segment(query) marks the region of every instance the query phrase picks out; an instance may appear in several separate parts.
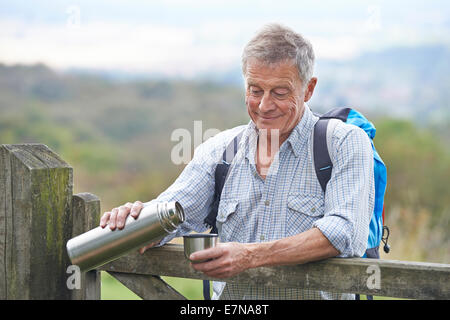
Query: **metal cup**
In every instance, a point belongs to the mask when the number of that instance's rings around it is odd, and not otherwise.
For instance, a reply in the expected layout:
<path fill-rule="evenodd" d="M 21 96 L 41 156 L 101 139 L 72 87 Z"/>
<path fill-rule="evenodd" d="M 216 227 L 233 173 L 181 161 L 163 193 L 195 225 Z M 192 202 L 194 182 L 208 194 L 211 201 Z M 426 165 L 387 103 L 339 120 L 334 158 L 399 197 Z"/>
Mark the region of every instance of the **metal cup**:
<path fill-rule="evenodd" d="M 192 253 L 216 246 L 217 242 L 218 236 L 217 234 L 191 234 L 183 236 L 184 248 L 184 254 L 186 258 L 193 263 L 205 262 L 209 260 L 190 260 L 189 258 Z"/>

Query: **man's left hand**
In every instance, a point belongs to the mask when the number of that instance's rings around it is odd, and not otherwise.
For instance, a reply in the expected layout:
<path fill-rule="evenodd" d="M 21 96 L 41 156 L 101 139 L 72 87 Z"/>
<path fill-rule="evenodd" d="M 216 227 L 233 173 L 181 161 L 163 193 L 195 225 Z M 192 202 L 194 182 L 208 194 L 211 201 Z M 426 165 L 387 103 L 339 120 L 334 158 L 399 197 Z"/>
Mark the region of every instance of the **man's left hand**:
<path fill-rule="evenodd" d="M 215 247 L 196 252 L 190 255 L 190 260 L 209 260 L 209 261 L 198 263 L 191 263 L 192 267 L 196 270 L 205 273 L 207 276 L 215 278 L 229 278 L 247 269 L 252 267 L 252 261 L 250 251 L 247 245 L 245 244 L 234 242 L 229 242 L 227 243 L 220 243 Z"/>

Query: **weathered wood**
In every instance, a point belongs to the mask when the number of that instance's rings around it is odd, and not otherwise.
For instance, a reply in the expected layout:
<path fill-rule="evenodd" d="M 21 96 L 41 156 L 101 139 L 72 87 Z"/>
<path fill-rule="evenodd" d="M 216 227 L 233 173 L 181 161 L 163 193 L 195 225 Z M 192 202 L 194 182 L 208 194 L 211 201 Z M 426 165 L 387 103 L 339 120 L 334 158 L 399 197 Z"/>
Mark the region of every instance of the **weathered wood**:
<path fill-rule="evenodd" d="M 11 176 L 11 164 L 9 152 L 2 146 L 0 146 L 0 299 L 2 300 L 6 299 L 7 289 L 7 271 L 9 267 L 9 261 L 5 258 L 11 256 L 10 251 L 12 247 L 8 244 L 12 242 L 12 233 L 7 233 L 7 230 L 12 230 L 12 215 Z"/>
<path fill-rule="evenodd" d="M 134 274 L 115 272 L 110 271 L 109 273 L 115 278 L 140 297 L 145 300 L 185 300 L 186 298 L 163 280 L 157 276 Z"/>
<path fill-rule="evenodd" d="M 72 196 L 72 212 L 73 220 L 72 237 L 74 237 L 98 226 L 100 218 L 100 199 L 95 195 L 88 193 L 80 193 Z M 81 274 L 81 289 L 72 289 L 72 299 L 77 300 L 99 300 L 101 297 L 100 287 L 101 289 L 101 276 L 99 270 L 94 270 Z"/>
<path fill-rule="evenodd" d="M 443 264 L 355 258 L 351 259 L 333 258 L 317 262 L 300 265 L 269 267 L 250 269 L 225 281 L 240 283 L 250 282 L 257 285 L 272 287 L 288 287 L 305 288 L 333 292 L 354 293 L 406 298 L 423 299 L 450 299 L 450 265 Z M 162 247 L 147 250 L 143 255 L 132 253 L 108 264 L 100 268 L 106 271 L 168 276 L 198 279 L 208 279 L 206 276 L 190 267 L 183 253 L 183 246 L 169 244 Z M 379 275 L 379 282 L 371 282 L 377 275 Z"/>
<path fill-rule="evenodd" d="M 65 270 L 68 260 L 64 245 L 71 235 L 72 168 L 46 146 L 41 144 L 22 144 L 20 145 L 0 145 L 0 169 L 2 173 L 0 181 L 0 192 L 2 201 L 0 215 L 0 250 L 3 254 L 0 263 L 0 268 L 2 280 L 0 284 L 0 297 L 8 299 L 70 299 L 70 293 L 66 286 L 65 278 Z"/>

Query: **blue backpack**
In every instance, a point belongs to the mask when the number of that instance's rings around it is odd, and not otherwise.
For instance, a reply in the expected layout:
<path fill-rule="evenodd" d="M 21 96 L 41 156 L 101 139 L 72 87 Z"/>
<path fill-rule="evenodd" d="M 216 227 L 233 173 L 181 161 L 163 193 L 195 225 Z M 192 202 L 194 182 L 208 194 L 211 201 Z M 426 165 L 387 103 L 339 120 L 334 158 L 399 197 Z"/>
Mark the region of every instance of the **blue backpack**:
<path fill-rule="evenodd" d="M 374 125 L 369 121 L 359 112 L 350 108 L 335 108 L 322 115 L 316 114 L 319 118 L 314 128 L 313 139 L 313 158 L 316 174 L 323 191 L 326 192 L 326 186 L 331 177 L 333 165 L 327 145 L 327 131 L 331 132 L 334 128 L 327 128 L 334 123 L 329 120 L 336 119 L 357 126 L 364 130 L 369 137 L 372 145 L 374 160 L 375 203 L 373 213 L 369 227 L 369 234 L 367 248 L 363 257 L 368 258 L 379 258 L 379 246 L 382 241 L 384 244 L 384 250 L 387 254 L 390 249 L 388 244 L 389 230 L 384 224 L 384 198 L 387 182 L 387 171 L 384 163 L 375 148 L 373 141 L 376 131 Z M 216 218 L 221 195 L 230 164 L 234 156 L 237 152 L 239 142 L 243 132 L 240 132 L 227 147 L 223 154 L 222 162 L 217 164 L 215 174 L 215 194 L 211 209 L 208 215 L 204 220 L 205 225 L 212 228 L 211 233 L 217 233 Z M 204 294 L 206 300 L 209 296 L 209 281 L 208 284 L 204 283 Z M 384 237 L 384 231 L 388 234 Z"/>
<path fill-rule="evenodd" d="M 330 179 L 333 165 L 327 147 L 327 131 L 331 119 L 337 119 L 349 124 L 357 126 L 364 130 L 369 137 L 372 145 L 374 160 L 375 204 L 372 218 L 370 222 L 368 242 L 366 252 L 363 257 L 372 258 L 379 258 L 379 245 L 382 240 L 384 244 L 384 252 L 389 252 L 390 248 L 387 242 L 389 234 L 389 229 L 384 226 L 384 198 L 387 182 L 387 171 L 384 163 L 375 148 L 373 141 L 376 131 L 374 125 L 369 121 L 359 112 L 350 108 L 336 108 L 320 116 L 318 121 L 315 126 L 314 131 L 313 153 L 315 170 L 320 184 L 324 192 L 326 191 L 326 185 Z M 383 236 L 383 231 L 387 231 L 386 239 Z"/>

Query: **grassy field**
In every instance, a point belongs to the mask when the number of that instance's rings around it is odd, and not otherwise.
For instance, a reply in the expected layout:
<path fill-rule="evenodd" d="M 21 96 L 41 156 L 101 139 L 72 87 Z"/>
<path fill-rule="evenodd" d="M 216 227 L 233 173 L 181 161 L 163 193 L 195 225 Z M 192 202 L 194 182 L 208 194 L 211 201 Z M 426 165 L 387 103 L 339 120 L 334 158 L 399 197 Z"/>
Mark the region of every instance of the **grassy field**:
<path fill-rule="evenodd" d="M 110 275 L 105 272 L 101 272 L 101 300 L 141 300 L 141 298 L 139 297 Z M 162 277 L 165 281 L 183 295 L 190 300 L 202 300 L 203 298 L 202 288 L 203 285 L 201 280 L 187 279 L 168 277 Z"/>

